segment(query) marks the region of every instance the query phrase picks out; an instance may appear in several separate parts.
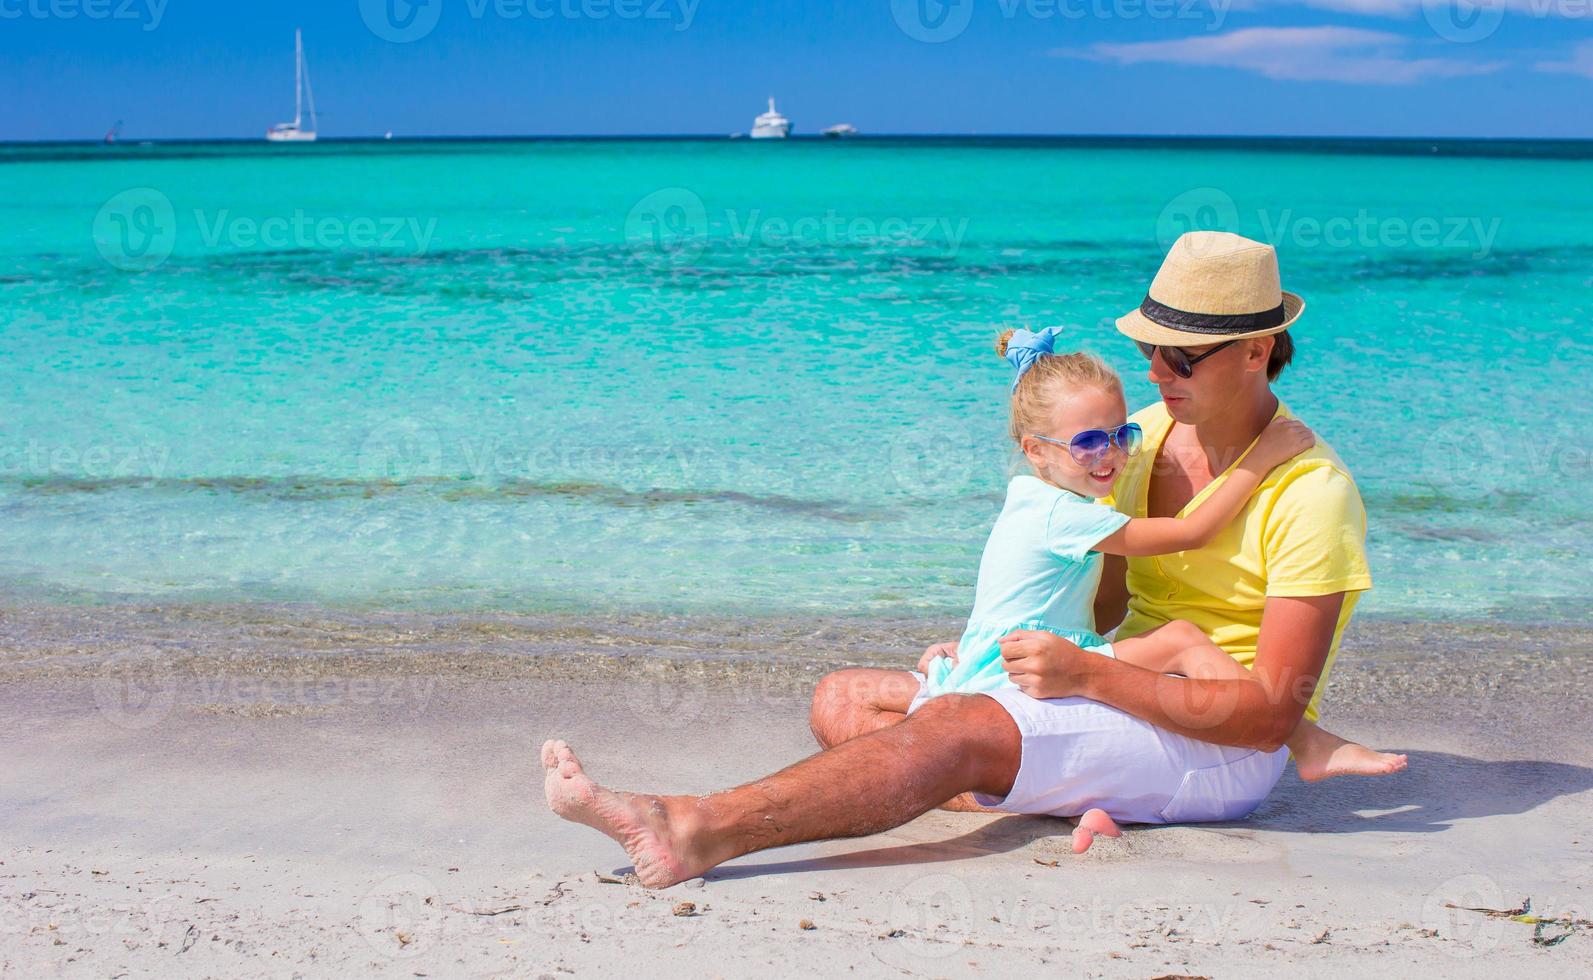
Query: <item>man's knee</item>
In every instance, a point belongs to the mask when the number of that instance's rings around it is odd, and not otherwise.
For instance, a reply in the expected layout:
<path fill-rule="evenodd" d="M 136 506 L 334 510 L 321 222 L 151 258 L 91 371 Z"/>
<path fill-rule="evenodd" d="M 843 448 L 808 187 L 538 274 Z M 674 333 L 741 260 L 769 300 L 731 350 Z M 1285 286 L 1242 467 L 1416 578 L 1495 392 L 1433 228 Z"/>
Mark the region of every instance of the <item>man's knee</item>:
<path fill-rule="evenodd" d="M 984 695 L 945 694 L 927 701 L 908 720 L 919 727 L 933 727 L 935 739 L 957 746 L 959 760 L 968 766 L 973 787 L 994 795 L 1005 795 L 1016 775 L 1022 752 L 1022 736 L 1011 716 L 997 701 Z"/>
<path fill-rule="evenodd" d="M 1202 648 L 1211 645 L 1209 637 L 1197 626 L 1189 621 L 1181 620 L 1174 620 L 1161 627 L 1179 652 L 1193 648 Z"/>

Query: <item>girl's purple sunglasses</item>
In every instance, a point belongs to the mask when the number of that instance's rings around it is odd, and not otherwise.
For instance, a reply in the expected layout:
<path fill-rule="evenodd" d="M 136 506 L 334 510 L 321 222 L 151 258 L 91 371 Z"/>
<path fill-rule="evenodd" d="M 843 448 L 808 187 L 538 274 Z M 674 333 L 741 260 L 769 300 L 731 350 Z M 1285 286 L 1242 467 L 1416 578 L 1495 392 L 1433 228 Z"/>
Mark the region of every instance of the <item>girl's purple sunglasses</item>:
<path fill-rule="evenodd" d="M 1107 455 L 1114 444 L 1129 456 L 1137 455 L 1143 445 L 1143 433 L 1139 424 L 1130 422 L 1112 431 L 1097 429 L 1083 431 L 1066 441 L 1032 433 L 1036 439 L 1066 448 L 1073 459 L 1080 465 L 1089 466 L 1098 462 Z"/>

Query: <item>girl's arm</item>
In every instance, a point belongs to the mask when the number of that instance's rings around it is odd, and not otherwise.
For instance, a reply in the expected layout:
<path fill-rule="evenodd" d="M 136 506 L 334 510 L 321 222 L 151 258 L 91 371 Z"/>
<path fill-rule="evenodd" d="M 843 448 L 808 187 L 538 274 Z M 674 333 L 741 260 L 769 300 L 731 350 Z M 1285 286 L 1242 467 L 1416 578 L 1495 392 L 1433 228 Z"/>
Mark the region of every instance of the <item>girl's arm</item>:
<path fill-rule="evenodd" d="M 1272 421 L 1262 433 L 1255 446 L 1212 494 L 1185 518 L 1134 518 L 1095 546 L 1095 550 L 1111 555 L 1135 557 L 1169 554 L 1203 547 L 1222 529 L 1234 520 L 1270 470 L 1314 445 L 1315 437 L 1309 428 L 1299 421 L 1279 418 Z"/>

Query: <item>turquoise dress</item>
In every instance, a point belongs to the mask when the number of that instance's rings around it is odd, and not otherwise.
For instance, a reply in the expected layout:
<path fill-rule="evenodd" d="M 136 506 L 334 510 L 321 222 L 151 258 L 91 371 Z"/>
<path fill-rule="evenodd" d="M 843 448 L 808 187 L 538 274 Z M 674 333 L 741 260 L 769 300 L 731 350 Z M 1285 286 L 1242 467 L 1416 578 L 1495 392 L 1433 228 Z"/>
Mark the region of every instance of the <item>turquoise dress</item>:
<path fill-rule="evenodd" d="M 1127 523 L 1129 516 L 1028 475 L 1019 475 L 1010 481 L 1004 507 L 992 530 L 981 559 L 974 607 L 959 645 L 956 664 L 943 657 L 931 662 L 924 695 L 931 697 L 946 693 L 979 693 L 1014 687 L 1004 670 L 998 640 L 1016 630 L 1043 630 L 1053 632 L 1084 648 L 1112 657 L 1111 645 L 1093 630 L 1093 606 L 1104 559 L 1093 547 Z"/>

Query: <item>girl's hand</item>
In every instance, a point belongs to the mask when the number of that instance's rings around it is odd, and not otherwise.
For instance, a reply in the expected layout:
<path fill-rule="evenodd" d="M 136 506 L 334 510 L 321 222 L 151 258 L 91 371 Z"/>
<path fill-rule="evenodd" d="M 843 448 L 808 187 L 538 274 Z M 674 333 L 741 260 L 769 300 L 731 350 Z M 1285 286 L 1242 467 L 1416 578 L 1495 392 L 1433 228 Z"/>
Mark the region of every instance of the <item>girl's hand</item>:
<path fill-rule="evenodd" d="M 1276 418 L 1264 430 L 1250 456 L 1251 460 L 1263 470 L 1270 470 L 1314 446 L 1316 441 L 1314 434 L 1304 423 L 1294 419 Z"/>
<path fill-rule="evenodd" d="M 1095 656 L 1051 632 L 1019 630 L 999 639 L 1004 668 L 1012 681 L 1023 693 L 1038 699 L 1067 697 L 1079 694 L 1082 688 L 1082 670 L 1087 664 L 1086 658 Z"/>
<path fill-rule="evenodd" d="M 925 650 L 919 661 L 916 670 L 927 677 L 930 664 L 936 659 L 943 657 L 950 659 L 954 665 L 957 661 L 958 642 L 953 642 L 931 645 Z"/>

